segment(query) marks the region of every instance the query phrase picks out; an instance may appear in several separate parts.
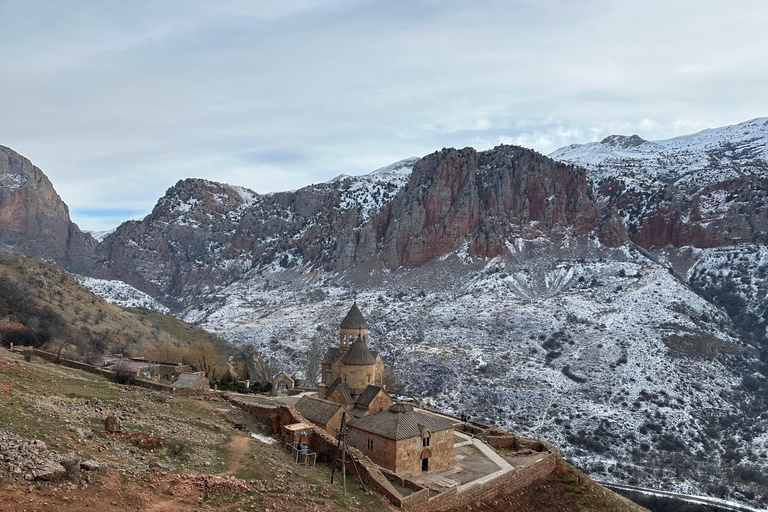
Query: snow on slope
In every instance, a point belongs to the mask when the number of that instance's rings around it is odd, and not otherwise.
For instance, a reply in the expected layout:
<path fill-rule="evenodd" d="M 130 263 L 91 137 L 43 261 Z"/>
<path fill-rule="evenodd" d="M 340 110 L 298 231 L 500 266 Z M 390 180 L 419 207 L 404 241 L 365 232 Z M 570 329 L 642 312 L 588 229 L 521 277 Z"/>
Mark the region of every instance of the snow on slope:
<path fill-rule="evenodd" d="M 378 272 L 365 276 L 291 272 L 259 275 L 255 272 L 218 293 L 215 302 L 206 302 L 186 312 L 185 320 L 194 321 L 236 343 L 252 344 L 293 371 L 302 370 L 303 352 L 310 338 L 319 334 L 328 346 L 335 344 L 338 324 L 356 295 L 371 328 L 370 345 L 398 370 L 411 392 L 448 411 L 469 413 L 473 418 L 525 434 L 544 437 L 564 449 L 566 457 L 597 478 L 638 482 L 667 490 L 690 493 L 704 492 L 721 478 L 724 449 L 707 429 L 720 429 L 719 418 L 741 415 L 729 396 L 741 383 L 740 375 L 723 362 L 743 347 L 729 332 L 727 316 L 687 288 L 664 268 L 629 247 L 590 257 L 525 259 L 526 247 L 511 242 L 510 256 L 469 262 L 457 254 L 418 269 Z M 755 446 L 733 431 L 728 441 L 768 458 L 768 446 Z M 697 461 L 686 469 L 674 463 L 659 466 L 657 458 L 661 455 Z"/>
<path fill-rule="evenodd" d="M 340 175 L 327 183 L 337 183 L 339 187 L 340 199 L 339 209 L 344 210 L 357 209 L 361 215 L 361 220 L 366 220 L 376 215 L 384 205 L 394 198 L 395 194 L 408 183 L 413 166 L 421 159 L 417 157 L 411 157 L 386 166 L 367 174 L 356 176 Z"/>
<path fill-rule="evenodd" d="M 113 304 L 124 307 L 140 307 L 161 313 L 170 314 L 170 310 L 161 304 L 149 295 L 119 280 L 107 280 L 75 275 L 76 280 L 95 294 Z"/>
<path fill-rule="evenodd" d="M 682 188 L 694 191 L 701 187 L 745 174 L 764 173 L 768 168 L 768 118 L 757 118 L 742 123 L 725 127 L 705 130 L 695 134 L 657 141 L 646 141 L 635 135 L 631 137 L 612 135 L 599 142 L 571 145 L 559 149 L 550 154 L 551 158 L 580 165 L 588 169 L 591 179 L 598 184 L 602 179 L 620 174 L 630 176 L 641 184 L 651 182 L 673 183 Z"/>

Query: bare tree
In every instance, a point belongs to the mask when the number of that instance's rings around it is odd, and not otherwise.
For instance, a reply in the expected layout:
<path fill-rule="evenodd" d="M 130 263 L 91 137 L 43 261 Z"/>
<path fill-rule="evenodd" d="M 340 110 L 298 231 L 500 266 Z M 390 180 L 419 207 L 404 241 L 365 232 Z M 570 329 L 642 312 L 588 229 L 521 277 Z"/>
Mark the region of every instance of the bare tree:
<path fill-rule="evenodd" d="M 203 372 L 208 379 L 215 379 L 217 373 L 222 374 L 224 369 L 221 367 L 227 364 L 222 362 L 223 358 L 217 353 L 213 343 L 204 341 L 198 341 L 193 343 L 188 352 L 186 362 L 196 367 L 198 370 Z"/>
<path fill-rule="evenodd" d="M 405 389 L 401 379 L 392 366 L 385 364 L 382 378 L 384 386 L 385 386 L 388 392 L 398 394 L 402 393 Z"/>
<path fill-rule="evenodd" d="M 310 342 L 307 352 L 304 372 L 303 387 L 308 388 L 315 388 L 317 385 L 321 375 L 322 365 L 322 359 L 323 355 L 321 342 L 318 336 L 313 336 Z"/>
<path fill-rule="evenodd" d="M 248 364 L 248 370 L 251 380 L 265 383 L 271 381 L 274 376 L 278 373 L 278 367 L 277 362 L 273 359 L 264 359 L 254 346 L 247 346 L 242 349 L 241 354 L 241 358 Z"/>
<path fill-rule="evenodd" d="M 115 382 L 122 384 L 132 384 L 135 380 L 136 374 L 131 367 L 130 360 L 120 358 L 114 365 L 112 369 Z"/>

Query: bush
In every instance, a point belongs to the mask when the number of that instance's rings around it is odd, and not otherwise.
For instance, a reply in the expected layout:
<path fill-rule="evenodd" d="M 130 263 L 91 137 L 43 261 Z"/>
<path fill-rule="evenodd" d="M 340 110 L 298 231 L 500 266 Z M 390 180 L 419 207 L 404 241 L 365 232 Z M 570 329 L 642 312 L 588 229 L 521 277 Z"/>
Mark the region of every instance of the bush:
<path fill-rule="evenodd" d="M 166 449 L 168 454 L 175 457 L 180 458 L 186 458 L 191 451 L 191 447 L 188 441 L 181 439 L 172 439 L 166 443 Z"/>

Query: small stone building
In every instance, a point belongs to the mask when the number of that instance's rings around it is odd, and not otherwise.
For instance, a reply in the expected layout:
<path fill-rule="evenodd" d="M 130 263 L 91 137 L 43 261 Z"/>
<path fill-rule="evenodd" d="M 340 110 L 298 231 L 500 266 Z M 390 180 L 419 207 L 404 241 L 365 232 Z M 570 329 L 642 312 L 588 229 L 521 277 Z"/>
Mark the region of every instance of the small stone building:
<path fill-rule="evenodd" d="M 301 413 L 303 417 L 312 423 L 324 429 L 330 434 L 334 436 L 337 434 L 334 428 L 340 428 L 342 416 L 345 411 L 344 407 L 337 403 L 327 400 L 304 396 L 298 401 L 294 407 Z"/>
<path fill-rule="evenodd" d="M 414 410 L 412 406 L 398 402 L 385 411 L 351 420 L 348 424 L 348 443 L 360 450 L 377 464 L 390 470 L 400 476 L 414 476 L 422 473 L 453 468 L 454 439 L 453 424 L 427 413 Z"/>
<path fill-rule="evenodd" d="M 286 393 L 289 391 L 294 389 L 294 381 L 286 372 L 280 372 L 271 382 L 272 386 L 271 393 L 272 397 L 282 393 Z"/>

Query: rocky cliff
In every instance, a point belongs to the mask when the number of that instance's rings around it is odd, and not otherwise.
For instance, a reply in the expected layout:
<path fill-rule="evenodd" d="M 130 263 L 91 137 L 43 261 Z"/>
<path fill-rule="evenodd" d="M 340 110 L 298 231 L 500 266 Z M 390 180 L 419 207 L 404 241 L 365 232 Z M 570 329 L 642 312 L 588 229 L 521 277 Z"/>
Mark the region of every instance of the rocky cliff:
<path fill-rule="evenodd" d="M 44 173 L 27 159 L 8 148 L 0 146 L 0 245 L 5 251 L 28 255 L 47 260 L 74 271 L 83 271 L 87 265 L 96 244 L 91 236 L 83 232 L 70 220 L 68 207 L 61 199 Z"/>
<path fill-rule="evenodd" d="M 340 273 L 360 264 L 373 268 L 417 267 L 465 246 L 472 257 L 493 257 L 507 252 L 507 244 L 516 239 L 536 239 L 563 240 L 569 237 L 592 237 L 610 247 L 626 242 L 627 234 L 614 208 L 597 209 L 584 172 L 571 165 L 558 164 L 535 152 L 518 147 L 502 146 L 488 151 L 445 149 L 389 172 L 378 172 L 358 177 L 341 177 L 328 183 L 313 185 L 295 191 L 261 196 L 244 189 L 201 180 L 183 180 L 167 191 L 148 218 L 123 224 L 99 246 L 99 261 L 91 272 L 99 278 L 121 279 L 153 295 L 188 298 L 211 286 L 222 285 L 240 277 L 251 268 L 290 267 L 301 266 Z"/>

